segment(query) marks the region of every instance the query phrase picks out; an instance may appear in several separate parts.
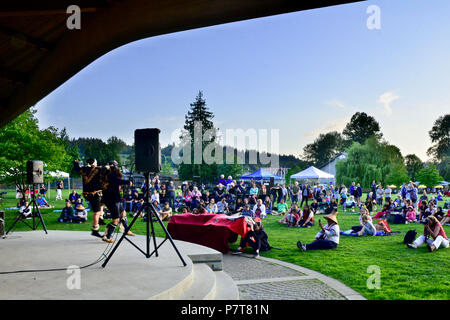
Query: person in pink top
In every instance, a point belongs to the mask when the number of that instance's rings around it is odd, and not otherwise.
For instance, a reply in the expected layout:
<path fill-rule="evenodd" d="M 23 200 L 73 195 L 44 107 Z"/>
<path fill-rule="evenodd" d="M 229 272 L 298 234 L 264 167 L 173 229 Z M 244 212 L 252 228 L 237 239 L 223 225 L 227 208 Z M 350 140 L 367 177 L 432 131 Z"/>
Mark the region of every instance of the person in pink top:
<path fill-rule="evenodd" d="M 414 207 L 410 206 L 408 208 L 408 212 L 407 210 L 406 215 L 407 222 L 414 222 L 418 221 L 416 219 L 416 213 L 414 209 Z"/>
<path fill-rule="evenodd" d="M 183 196 L 186 207 L 187 207 L 192 210 L 192 192 L 188 189 L 190 188 L 186 188 L 186 189 Z"/>
<path fill-rule="evenodd" d="M 440 248 L 449 248 L 449 241 L 443 228 L 435 216 L 430 216 L 425 219 L 424 234 L 417 239 L 411 244 L 407 244 L 409 248 L 416 249 L 426 241 L 428 249 L 431 253 L 432 252 Z"/>

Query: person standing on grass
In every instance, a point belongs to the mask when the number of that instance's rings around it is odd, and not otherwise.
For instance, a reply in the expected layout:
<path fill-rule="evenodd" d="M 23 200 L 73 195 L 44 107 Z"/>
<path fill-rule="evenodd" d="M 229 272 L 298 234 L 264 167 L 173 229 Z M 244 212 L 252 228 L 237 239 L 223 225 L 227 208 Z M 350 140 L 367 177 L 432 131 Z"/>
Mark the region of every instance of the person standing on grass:
<path fill-rule="evenodd" d="M 355 199 L 357 203 L 357 206 L 360 207 L 361 205 L 361 200 L 363 193 L 363 191 L 359 183 L 356 186 L 355 195 Z"/>
<path fill-rule="evenodd" d="M 384 191 L 381 184 L 379 185 L 378 185 L 377 189 L 375 195 L 376 193 L 376 201 L 377 205 L 381 208 L 381 207 L 383 203 L 383 199 Z"/>
<path fill-rule="evenodd" d="M 62 197 L 62 191 L 64 187 L 63 186 L 63 182 L 64 181 L 60 180 L 57 185 L 56 187 L 56 191 L 57 195 L 56 196 L 56 200 L 63 200 Z"/>
<path fill-rule="evenodd" d="M 391 199 L 392 190 L 389 186 L 389 184 L 384 191 L 385 203 L 388 203 Z"/>
<path fill-rule="evenodd" d="M 440 222 L 434 216 L 430 216 L 426 218 L 423 235 L 417 239 L 411 244 L 407 244 L 408 248 L 417 249 L 421 245 L 426 242 L 427 243 L 427 247 L 430 252 L 436 251 L 437 249 L 444 248 L 449 248 L 449 241 L 443 228 Z M 428 238 L 429 235 L 432 239 Z"/>
<path fill-rule="evenodd" d="M 300 190 L 299 183 L 298 184 L 297 180 L 292 188 L 292 203 L 298 203 L 300 194 Z"/>
<path fill-rule="evenodd" d="M 340 236 L 340 230 L 337 218 L 337 210 L 334 210 L 332 213 L 324 217 L 327 221 L 327 223 L 324 227 L 319 219 L 319 224 L 320 230 L 317 234 L 314 241 L 309 244 L 304 244 L 300 241 L 297 242 L 297 246 L 301 252 L 312 250 L 334 249 L 338 247 Z"/>
<path fill-rule="evenodd" d="M 375 180 L 373 180 L 371 186 L 371 191 L 373 194 L 374 197 L 376 194 L 377 186 Z"/>

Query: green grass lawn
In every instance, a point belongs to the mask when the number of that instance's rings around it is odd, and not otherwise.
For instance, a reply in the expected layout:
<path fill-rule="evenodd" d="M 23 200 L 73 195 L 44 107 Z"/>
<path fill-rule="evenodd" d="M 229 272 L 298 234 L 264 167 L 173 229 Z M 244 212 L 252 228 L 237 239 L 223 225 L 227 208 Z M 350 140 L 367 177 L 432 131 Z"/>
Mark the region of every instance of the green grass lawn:
<path fill-rule="evenodd" d="M 296 242 L 300 240 L 305 243 L 311 242 L 318 231 L 317 225 L 311 228 L 289 228 L 276 222 L 279 216 L 269 216 L 264 221 L 265 228 L 269 236 L 269 241 L 272 246 L 282 248 L 282 250 L 273 249 L 260 255 L 277 259 L 312 269 L 339 280 L 360 293 L 368 299 L 439 299 L 448 300 L 450 296 L 450 284 L 449 267 L 450 249 L 442 249 L 430 254 L 425 245 L 416 250 L 407 249 L 403 242 L 404 233 L 411 229 L 416 229 L 420 235 L 423 230 L 423 225 L 419 224 L 397 225 L 391 225 L 392 231 L 401 231 L 401 234 L 383 237 L 361 237 L 341 236 L 340 245 L 336 250 L 311 251 L 301 253 L 296 246 Z M 83 224 L 62 224 L 55 222 L 61 213 L 53 213 L 53 209 L 41 210 L 48 230 L 67 230 L 90 231 L 90 222 Z M 367 268 L 373 265 L 379 266 L 381 273 L 381 289 L 369 289 L 366 283 L 371 274 L 367 272 Z M 341 230 L 346 230 L 359 223 L 357 213 L 339 213 L 338 218 Z M 9 192 L 0 205 L 0 209 L 16 206 L 15 192 Z M 140 218 L 133 228 L 134 233 L 145 234 L 145 224 Z M 6 228 L 11 225 L 16 215 L 14 211 L 7 210 L 6 215 Z M 55 201 L 53 197 L 49 201 L 57 209 L 61 209 L 64 205 L 64 201 Z M 13 231 L 24 231 L 29 230 L 25 225 L 19 223 Z M 163 236 L 162 230 L 157 226 L 157 236 Z M 446 233 L 450 236 L 450 227 L 444 226 Z M 68 198 L 68 191 L 64 190 L 63 198 Z M 231 247 L 235 249 L 239 243 L 235 242 Z M 320 218 L 325 221 L 320 214 L 316 219 Z"/>

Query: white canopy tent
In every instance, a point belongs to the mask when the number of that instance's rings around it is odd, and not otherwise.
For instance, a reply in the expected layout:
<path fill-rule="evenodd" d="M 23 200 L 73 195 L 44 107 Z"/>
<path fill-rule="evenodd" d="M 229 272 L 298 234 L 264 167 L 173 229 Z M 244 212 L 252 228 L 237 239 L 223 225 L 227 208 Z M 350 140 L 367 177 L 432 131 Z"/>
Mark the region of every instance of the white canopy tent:
<path fill-rule="evenodd" d="M 333 181 L 335 177 L 331 174 L 325 172 L 313 166 L 310 167 L 302 171 L 290 176 L 290 179 L 301 180 L 319 180 L 319 182 L 325 182 Z"/>

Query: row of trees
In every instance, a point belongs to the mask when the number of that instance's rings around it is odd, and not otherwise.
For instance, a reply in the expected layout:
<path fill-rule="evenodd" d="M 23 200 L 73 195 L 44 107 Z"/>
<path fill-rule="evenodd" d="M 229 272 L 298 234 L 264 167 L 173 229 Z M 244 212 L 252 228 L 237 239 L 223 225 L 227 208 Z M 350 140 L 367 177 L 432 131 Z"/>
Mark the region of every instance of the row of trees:
<path fill-rule="evenodd" d="M 372 117 L 363 112 L 356 112 L 341 133 L 334 131 L 320 135 L 314 142 L 305 146 L 303 150 L 303 159 L 310 161 L 319 167 L 327 163 L 339 154 L 345 151 L 348 159 L 338 162 L 336 168 L 337 172 L 336 177 L 337 182 L 347 184 L 357 181 L 365 187 L 369 187 L 373 180 L 386 184 L 400 185 L 411 180 L 420 182 L 428 186 L 439 184 L 444 179 L 450 179 L 450 140 L 449 136 L 450 130 L 450 114 L 438 118 L 429 133 L 433 145 L 428 150 L 428 154 L 434 158 L 428 163 L 423 163 L 420 158 L 413 154 L 403 157 L 399 149 L 384 140 L 378 122 Z"/>

